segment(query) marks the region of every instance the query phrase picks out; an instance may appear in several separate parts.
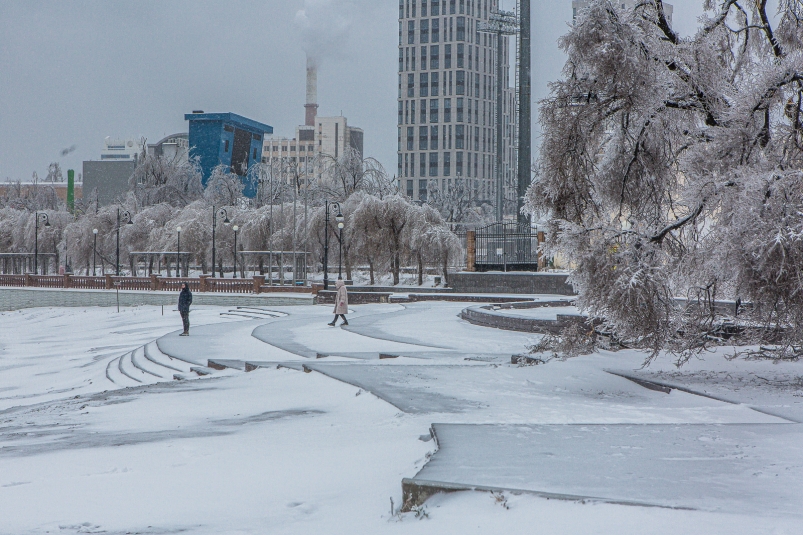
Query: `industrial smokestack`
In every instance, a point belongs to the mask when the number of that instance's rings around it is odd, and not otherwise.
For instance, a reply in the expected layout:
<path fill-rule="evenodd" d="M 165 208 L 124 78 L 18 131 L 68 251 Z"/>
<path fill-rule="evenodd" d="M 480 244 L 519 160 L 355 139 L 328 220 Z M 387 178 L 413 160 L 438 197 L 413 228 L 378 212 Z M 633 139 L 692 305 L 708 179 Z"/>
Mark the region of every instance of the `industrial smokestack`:
<path fill-rule="evenodd" d="M 305 123 L 308 126 L 314 126 L 318 108 L 317 99 L 317 65 L 315 60 L 312 56 L 307 55 L 306 71 L 307 69 L 306 86 Z"/>

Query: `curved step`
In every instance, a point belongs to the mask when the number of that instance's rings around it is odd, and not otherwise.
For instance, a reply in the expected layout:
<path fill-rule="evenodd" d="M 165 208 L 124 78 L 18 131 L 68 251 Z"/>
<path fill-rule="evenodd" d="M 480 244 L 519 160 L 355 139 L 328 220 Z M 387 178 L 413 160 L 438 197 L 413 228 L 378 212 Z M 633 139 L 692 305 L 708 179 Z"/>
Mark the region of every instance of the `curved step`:
<path fill-rule="evenodd" d="M 137 383 L 141 384 L 145 381 L 135 376 L 142 373 L 135 369 L 131 361 L 131 353 L 126 353 L 119 358 L 118 363 L 118 368 L 121 374 L 134 381 Z"/>
<path fill-rule="evenodd" d="M 149 375 L 158 380 L 164 379 L 167 376 L 171 375 L 170 371 L 163 367 L 153 363 L 144 357 L 144 346 L 133 351 L 131 361 L 134 367 L 135 367 L 142 372 Z"/>
<path fill-rule="evenodd" d="M 113 384 L 118 387 L 124 388 L 138 384 L 122 373 L 119 368 L 120 362 L 122 355 L 109 360 L 106 367 L 105 374 L 106 378 Z"/>
<path fill-rule="evenodd" d="M 170 377 L 172 375 L 170 372 L 184 372 L 187 370 L 179 367 L 182 361 L 178 361 L 161 352 L 154 341 L 143 346 L 143 352 L 145 359 L 162 368 L 165 368 L 171 371 L 166 373 L 166 377 Z"/>
<path fill-rule="evenodd" d="M 224 312 L 219 314 L 222 316 L 241 317 L 252 319 L 266 319 L 274 317 L 272 316 L 265 316 L 253 315 L 244 313 L 232 312 Z"/>

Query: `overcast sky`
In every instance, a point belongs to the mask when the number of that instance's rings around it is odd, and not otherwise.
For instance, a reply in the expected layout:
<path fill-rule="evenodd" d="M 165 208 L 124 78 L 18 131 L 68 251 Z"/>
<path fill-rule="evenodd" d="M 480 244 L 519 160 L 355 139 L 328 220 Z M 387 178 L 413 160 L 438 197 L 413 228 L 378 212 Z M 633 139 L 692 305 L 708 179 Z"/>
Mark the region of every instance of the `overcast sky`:
<path fill-rule="evenodd" d="M 169 134 L 188 131 L 183 116 L 195 109 L 211 112 L 233 112 L 273 126 L 277 135 L 293 136 L 295 126 L 304 122 L 305 48 L 321 55 L 319 73 L 319 115 L 345 115 L 351 124 L 365 129 L 365 153 L 378 159 L 394 174 L 396 157 L 398 0 L 141 0 L 137 2 L 89 0 L 0 0 L 0 180 L 29 180 L 33 171 L 44 177 L 49 163 L 55 161 L 80 173 L 82 160 L 99 159 L 105 137 L 145 137 L 152 143 Z M 565 60 L 555 43 L 571 19 L 571 0 L 532 0 L 533 24 L 533 94 L 535 101 L 547 95 L 547 83 L 558 78 Z M 682 34 L 693 33 L 703 0 L 674 0 L 674 27 Z M 63 157 L 61 151 L 74 145 L 77 150 Z M 503 7 L 512 7 L 512 0 L 503 0 Z"/>

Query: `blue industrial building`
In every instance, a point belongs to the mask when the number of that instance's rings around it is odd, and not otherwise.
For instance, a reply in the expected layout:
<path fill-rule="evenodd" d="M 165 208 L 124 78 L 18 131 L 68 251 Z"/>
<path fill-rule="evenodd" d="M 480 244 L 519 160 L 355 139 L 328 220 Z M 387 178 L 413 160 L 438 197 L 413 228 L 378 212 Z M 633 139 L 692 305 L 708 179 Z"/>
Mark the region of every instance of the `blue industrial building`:
<path fill-rule="evenodd" d="M 273 133 L 273 127 L 246 118 L 233 113 L 212 113 L 195 112 L 185 115 L 185 120 L 189 121 L 189 158 L 198 158 L 203 175 L 203 184 L 205 188 L 215 166 L 224 164 L 245 181 L 244 195 L 251 198 L 257 196 L 257 181 L 246 180 L 249 168 L 254 164 L 261 162 L 264 135 Z"/>

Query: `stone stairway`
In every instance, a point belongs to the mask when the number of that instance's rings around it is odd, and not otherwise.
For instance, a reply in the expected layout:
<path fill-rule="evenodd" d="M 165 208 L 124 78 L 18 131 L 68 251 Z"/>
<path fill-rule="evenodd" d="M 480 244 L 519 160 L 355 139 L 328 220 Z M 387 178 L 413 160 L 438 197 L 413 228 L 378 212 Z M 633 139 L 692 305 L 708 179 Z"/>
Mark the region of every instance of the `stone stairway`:
<path fill-rule="evenodd" d="M 131 387 L 168 381 L 196 379 L 202 376 L 208 376 L 214 374 L 216 370 L 201 366 L 167 355 L 160 350 L 154 341 L 110 360 L 107 364 L 105 374 L 107 379 L 117 387 Z"/>

